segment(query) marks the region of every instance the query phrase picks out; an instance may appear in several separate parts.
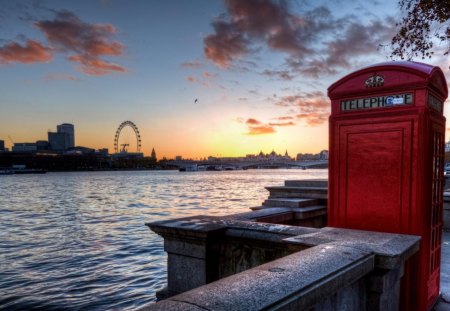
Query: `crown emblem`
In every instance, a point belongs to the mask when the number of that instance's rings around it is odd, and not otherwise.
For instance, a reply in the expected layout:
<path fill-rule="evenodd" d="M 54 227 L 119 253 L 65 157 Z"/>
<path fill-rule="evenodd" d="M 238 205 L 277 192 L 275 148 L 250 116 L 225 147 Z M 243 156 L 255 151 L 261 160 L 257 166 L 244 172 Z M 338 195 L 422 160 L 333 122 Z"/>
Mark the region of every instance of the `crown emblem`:
<path fill-rule="evenodd" d="M 365 81 L 365 87 L 368 88 L 383 86 L 384 84 L 384 77 L 375 73 Z"/>

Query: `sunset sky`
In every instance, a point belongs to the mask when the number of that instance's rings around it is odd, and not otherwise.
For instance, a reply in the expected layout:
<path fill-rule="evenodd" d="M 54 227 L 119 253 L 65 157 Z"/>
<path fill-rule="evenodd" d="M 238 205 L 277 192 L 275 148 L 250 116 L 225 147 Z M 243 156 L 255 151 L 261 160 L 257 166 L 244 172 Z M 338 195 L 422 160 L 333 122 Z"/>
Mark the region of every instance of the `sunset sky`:
<path fill-rule="evenodd" d="M 328 148 L 328 127 L 329 101 L 326 95 L 327 87 L 341 77 L 363 66 L 388 60 L 391 50 L 389 44 L 401 15 L 396 1 L 284 1 L 240 0 L 220 1 L 204 0 L 182 1 L 113 1 L 100 0 L 72 1 L 18 1 L 0 0 L 0 137 L 11 147 L 9 136 L 16 142 L 32 142 L 47 138 L 47 130 L 56 131 L 56 124 L 71 123 L 75 125 L 76 145 L 113 150 L 114 134 L 120 123 L 128 119 L 138 125 L 142 138 L 142 150 L 147 156 L 154 146 L 159 158 L 180 155 L 194 158 L 208 156 L 235 156 L 275 150 L 280 153 L 318 152 Z M 448 58 L 438 56 L 425 62 L 441 66 L 450 82 Z M 133 136 L 124 132 L 121 143 Z"/>

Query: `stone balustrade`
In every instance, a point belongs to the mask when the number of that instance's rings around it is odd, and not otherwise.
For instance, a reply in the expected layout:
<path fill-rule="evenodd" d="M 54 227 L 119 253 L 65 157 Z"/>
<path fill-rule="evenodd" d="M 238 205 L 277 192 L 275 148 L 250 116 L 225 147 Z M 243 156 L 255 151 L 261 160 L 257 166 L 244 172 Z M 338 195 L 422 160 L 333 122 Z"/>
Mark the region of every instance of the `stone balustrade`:
<path fill-rule="evenodd" d="M 281 310 L 398 310 L 400 282 L 406 260 L 418 250 L 420 237 L 334 228 L 310 228 L 260 223 L 217 217 L 192 217 L 149 224 L 150 228 L 163 236 L 168 257 L 168 287 L 164 292 L 167 299 L 147 306 L 144 310 L 260 310 L 264 309 Z"/>

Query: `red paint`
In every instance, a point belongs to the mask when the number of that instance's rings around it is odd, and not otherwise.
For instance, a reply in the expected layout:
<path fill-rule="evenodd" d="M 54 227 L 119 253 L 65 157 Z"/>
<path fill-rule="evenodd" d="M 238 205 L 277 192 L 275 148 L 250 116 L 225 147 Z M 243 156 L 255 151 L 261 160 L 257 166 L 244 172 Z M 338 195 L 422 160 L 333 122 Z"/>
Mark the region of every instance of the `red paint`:
<path fill-rule="evenodd" d="M 407 263 L 402 288 L 402 309 L 407 310 L 430 310 L 439 295 L 440 257 L 442 222 L 445 121 L 440 105 L 448 96 L 447 84 L 440 68 L 414 62 L 389 62 L 364 68 L 346 76 L 329 87 L 328 94 L 331 100 L 332 110 L 330 121 L 329 162 L 329 203 L 328 212 L 329 226 L 365 230 L 418 235 L 422 237 L 419 253 Z M 393 101 L 396 105 L 382 106 Z"/>

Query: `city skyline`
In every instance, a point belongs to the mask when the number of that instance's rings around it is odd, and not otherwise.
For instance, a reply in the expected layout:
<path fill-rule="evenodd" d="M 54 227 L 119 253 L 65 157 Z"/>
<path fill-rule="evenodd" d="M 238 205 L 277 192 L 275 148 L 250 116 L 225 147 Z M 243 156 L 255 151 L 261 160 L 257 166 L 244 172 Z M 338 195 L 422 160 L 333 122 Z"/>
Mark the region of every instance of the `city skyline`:
<path fill-rule="evenodd" d="M 74 144 L 76 134 L 75 128 L 73 124 L 64 123 L 56 125 L 57 132 L 54 132 L 49 129 L 47 133 L 48 137 L 48 140 L 43 139 L 35 141 L 27 141 L 15 142 L 11 141 L 11 148 L 3 149 L 6 147 L 5 140 L 0 137 L 0 151 L 35 152 L 50 151 L 65 152 L 72 149 L 82 148 L 95 150 L 103 152 L 107 149 L 111 155 L 116 152 L 107 148 L 93 148 L 90 146 L 83 146 Z M 276 152 L 274 148 L 269 152 L 264 152 L 261 148 L 259 152 L 249 153 L 234 156 L 229 158 L 247 158 L 250 156 L 266 156 L 273 155 L 283 157 L 283 152 Z M 182 154 L 179 154 L 172 157 L 172 159 L 181 158 L 187 160 L 199 160 L 213 157 L 220 158 L 225 158 L 228 156 L 216 155 L 205 155 L 193 158 L 188 157 Z M 285 157 L 295 158 L 304 153 L 301 152 L 289 153 L 286 147 L 284 154 Z M 151 153 L 143 156 L 156 157 L 155 147 L 151 147 Z M 317 155 L 322 154 L 327 149 L 325 149 L 314 155 Z M 126 152 L 134 152 L 138 150 L 128 150 Z M 170 159 L 165 156 L 158 158 L 160 159 L 165 158 Z M 313 155 L 309 153 L 305 153 L 305 155 Z M 119 150 L 119 154 L 124 151 Z"/>
<path fill-rule="evenodd" d="M 297 153 L 316 153 L 328 148 L 328 125 L 329 103 L 326 92 L 329 85 L 352 71 L 371 64 L 389 60 L 389 43 L 395 32 L 395 24 L 401 13 L 395 1 L 387 3 L 355 1 L 286 2 L 280 1 L 200 1 L 194 2 L 168 1 L 161 2 L 143 1 L 98 1 L 69 2 L 49 1 L 4 1 L 0 9 L 0 109 L 0 137 L 10 149 L 9 135 L 16 142 L 45 140 L 50 126 L 68 122 L 76 126 L 76 145 L 113 150 L 115 129 L 123 120 L 133 120 L 142 134 L 142 151 L 148 156 L 154 146 L 159 158 L 172 158 L 178 155 L 193 158 L 208 156 L 240 156 L 261 150 Z M 435 57 L 427 62 L 441 67 L 449 80 L 448 60 L 437 53 Z"/>

